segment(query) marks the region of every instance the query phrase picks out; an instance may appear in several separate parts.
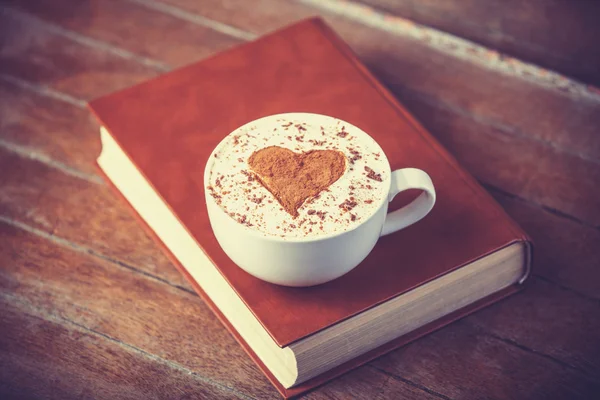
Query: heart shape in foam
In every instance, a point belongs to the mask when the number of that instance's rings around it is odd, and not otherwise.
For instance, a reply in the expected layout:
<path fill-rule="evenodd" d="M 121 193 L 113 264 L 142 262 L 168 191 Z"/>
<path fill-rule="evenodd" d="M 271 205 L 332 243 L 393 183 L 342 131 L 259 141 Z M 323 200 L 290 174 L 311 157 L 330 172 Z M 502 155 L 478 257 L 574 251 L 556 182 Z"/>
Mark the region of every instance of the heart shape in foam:
<path fill-rule="evenodd" d="M 346 167 L 346 157 L 342 152 L 335 150 L 313 150 L 299 154 L 288 149 L 277 146 L 271 146 L 254 152 L 248 159 L 249 167 L 256 175 L 260 183 L 274 196 L 287 212 L 295 218 L 299 215 L 298 210 L 306 200 L 317 195 L 329 187 L 343 175 Z"/>

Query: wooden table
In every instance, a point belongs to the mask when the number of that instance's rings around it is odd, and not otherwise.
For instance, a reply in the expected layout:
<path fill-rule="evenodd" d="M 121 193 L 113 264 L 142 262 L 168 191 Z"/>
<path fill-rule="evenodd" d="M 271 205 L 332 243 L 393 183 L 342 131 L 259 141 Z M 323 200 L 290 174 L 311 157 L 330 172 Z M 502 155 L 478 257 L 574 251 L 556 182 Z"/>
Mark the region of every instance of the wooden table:
<path fill-rule="evenodd" d="M 2 1 L 0 16 L 0 358 L 0 397 L 24 399 L 279 398 L 277 393 L 136 222 L 127 207 L 116 198 L 95 171 L 94 161 L 100 149 L 98 126 L 85 108 L 86 100 L 128 86 L 231 47 L 299 19 L 320 13 L 373 71 L 446 147 L 464 164 L 536 241 L 535 273 L 525 291 L 376 360 L 304 396 L 308 398 L 423 399 L 592 399 L 600 393 L 600 91 L 591 85 L 600 83 L 598 1 L 547 0 L 543 10 L 526 2 L 496 0 L 431 2 L 372 0 L 358 3 L 308 0 L 302 2 L 227 0 L 75 0 L 19 1 Z M 503 54 L 406 20 L 401 15 L 501 50 Z"/>

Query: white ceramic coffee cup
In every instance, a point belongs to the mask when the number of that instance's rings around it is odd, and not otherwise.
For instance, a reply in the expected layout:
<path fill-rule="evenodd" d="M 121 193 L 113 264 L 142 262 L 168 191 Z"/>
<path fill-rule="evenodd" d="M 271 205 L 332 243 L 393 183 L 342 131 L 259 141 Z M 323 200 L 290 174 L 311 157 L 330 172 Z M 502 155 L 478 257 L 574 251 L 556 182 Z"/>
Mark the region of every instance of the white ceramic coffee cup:
<path fill-rule="evenodd" d="M 360 264 L 373 249 L 379 237 L 403 229 L 425 217 L 434 206 L 436 195 L 433 184 L 428 174 L 420 169 L 408 168 L 392 171 L 383 150 L 381 150 L 387 170 L 381 175 L 387 177 L 382 183 L 389 186 L 388 195 L 383 195 L 375 212 L 362 222 L 340 233 L 306 238 L 302 237 L 282 238 L 278 236 L 268 236 L 251 228 L 239 223 L 228 215 L 211 196 L 205 195 L 211 225 L 217 240 L 224 251 L 235 264 L 255 277 L 276 284 L 288 286 L 311 286 L 327 282 L 345 274 Z M 269 116 L 251 122 L 237 129 L 225 138 L 213 151 L 205 168 L 204 179 L 205 194 L 210 183 L 210 176 L 214 153 L 218 152 L 229 136 L 237 134 L 247 126 L 251 124 L 260 128 L 261 123 L 267 124 L 280 118 L 303 121 L 316 125 L 334 125 L 339 119 L 323 115 L 306 113 L 289 113 Z M 388 203 L 399 193 L 409 189 L 419 189 L 424 192 L 409 204 L 398 210 L 388 213 Z M 368 134 L 343 120 L 347 132 L 357 137 L 370 138 Z"/>

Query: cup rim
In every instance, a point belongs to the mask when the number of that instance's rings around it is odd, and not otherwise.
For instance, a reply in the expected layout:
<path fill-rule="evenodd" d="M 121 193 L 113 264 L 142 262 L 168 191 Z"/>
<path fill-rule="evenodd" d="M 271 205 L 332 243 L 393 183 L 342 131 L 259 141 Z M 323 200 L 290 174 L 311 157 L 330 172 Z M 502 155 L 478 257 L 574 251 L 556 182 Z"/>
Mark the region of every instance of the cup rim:
<path fill-rule="evenodd" d="M 322 114 L 305 112 L 288 112 L 265 116 L 248 122 L 240 126 L 225 136 L 215 147 L 211 153 L 205 166 L 204 177 L 204 195 L 206 202 L 211 201 L 217 209 L 249 234 L 253 236 L 275 242 L 284 243 L 307 243 L 318 242 L 338 237 L 351 232 L 362 226 L 377 215 L 383 205 L 385 205 L 388 201 L 391 184 L 391 167 L 388 159 L 384 151 L 376 140 L 360 128 L 342 119 L 335 117 Z M 348 127 L 369 139 L 378 147 L 387 168 L 387 176 L 383 182 L 383 184 L 388 186 L 387 193 L 379 199 L 379 204 L 370 215 L 358 224 L 351 228 L 338 232 L 312 237 L 282 237 L 265 233 L 238 223 L 221 208 L 208 193 L 207 187 L 210 180 L 210 176 L 211 168 L 214 162 L 214 155 L 225 145 L 229 138 L 236 134 L 241 130 L 252 124 L 258 124 L 264 121 L 274 120 L 278 118 L 297 119 L 316 118 L 343 122 Z"/>

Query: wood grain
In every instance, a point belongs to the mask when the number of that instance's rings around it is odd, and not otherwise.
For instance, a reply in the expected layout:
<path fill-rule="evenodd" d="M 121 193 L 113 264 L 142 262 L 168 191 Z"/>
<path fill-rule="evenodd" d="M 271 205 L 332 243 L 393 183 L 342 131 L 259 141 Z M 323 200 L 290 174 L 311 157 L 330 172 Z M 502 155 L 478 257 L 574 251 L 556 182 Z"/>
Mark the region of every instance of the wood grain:
<path fill-rule="evenodd" d="M 167 281 L 171 284 L 192 290 L 186 281 L 149 237 L 145 233 L 126 205 L 105 185 L 100 185 L 64 174 L 60 171 L 46 166 L 41 163 L 25 159 L 0 149 L 0 170 L 11 171 L 3 177 L 0 187 L 0 215 L 31 227 L 47 234 L 64 240 L 84 252 L 89 252 L 123 265 Z"/>
<path fill-rule="evenodd" d="M 33 19 L 5 11 L 0 14 L 0 73 L 11 75 L 31 82 L 45 85 L 82 99 L 89 99 L 124 88 L 157 75 L 161 69 L 154 65 L 149 66 L 122 55 L 122 52 L 109 52 L 90 43 L 86 44 L 73 40 L 73 35 L 66 35 L 59 30 L 53 30 Z"/>
<path fill-rule="evenodd" d="M 467 323 L 457 322 L 442 330 L 436 332 L 378 359 L 371 364 L 391 374 L 397 374 L 418 384 L 427 384 L 428 388 L 452 398 L 473 399 L 590 399 L 600 388 L 600 382 L 547 359 L 515 347 L 506 347 L 504 342 L 472 328 Z"/>
<path fill-rule="evenodd" d="M 319 15 L 320 12 L 310 7 L 295 2 L 275 0 L 256 0 L 250 3 L 243 0 L 204 0 L 200 2 L 192 0 L 141 0 L 147 4 L 160 3 L 170 5 L 194 15 L 201 15 L 212 20 L 229 25 L 256 35 L 266 34 L 298 20 Z"/>
<path fill-rule="evenodd" d="M 90 37 L 115 45 L 141 56 L 159 59 L 174 68 L 206 57 L 240 43 L 241 40 L 200 25 L 181 20 L 134 3 L 115 0 L 94 0 L 90 1 L 68 0 L 11 0 L 6 2 L 11 6 L 25 11 L 43 20 Z M 125 14 L 128 18 L 114 18 Z"/>
<path fill-rule="evenodd" d="M 600 258 L 600 230 L 586 226 L 530 204 L 521 199 L 517 199 L 493 190 L 491 192 L 512 218 L 516 220 L 532 237 L 535 243 L 534 268 L 534 274 L 561 285 L 575 290 L 588 297 L 600 300 L 600 270 L 597 265 Z"/>
<path fill-rule="evenodd" d="M 357 1 L 394 15 L 400 16 L 482 44 L 518 58 L 552 69 L 596 85 L 600 85 L 600 52 L 594 39 L 600 35 L 600 27 L 597 22 L 600 11 L 600 4 L 596 1 L 549 0 L 524 2 L 517 0 L 493 0 L 489 1 L 471 0 L 453 0 L 447 1 L 425 0 L 357 0 Z"/>
<path fill-rule="evenodd" d="M 182 368 L 91 331 L 29 307 L 26 302 L 2 294 L 0 296 L 0 333 L 0 396 L 4 399 L 90 399 L 94 398 L 127 399 L 203 398 L 248 399 L 244 395 L 190 373 Z"/>
<path fill-rule="evenodd" d="M 206 378 L 259 398 L 272 397 L 273 390 L 236 343 L 227 333 L 205 305 L 194 295 L 171 287 L 155 280 L 85 254 L 72 252 L 69 248 L 58 247 L 48 241 L 7 225 L 0 223 L 0 240 L 9 246 L 0 250 L 0 262 L 6 266 L 0 273 L 0 289 L 14 297 L 23 298 L 42 313 L 60 313 L 60 317 L 148 353 L 178 364 Z M 588 388 L 590 379 L 555 362 L 520 349 L 499 339 L 495 339 L 491 350 L 486 347 L 491 339 L 472 324 L 460 323 L 459 334 L 453 335 L 456 329 L 455 324 L 435 334 L 433 339 L 424 338 L 425 343 L 416 357 L 420 362 L 398 360 L 392 364 L 393 368 L 383 367 L 377 361 L 375 365 L 450 398 L 461 391 L 463 375 L 448 369 L 448 363 L 441 363 L 448 348 L 456 349 L 453 357 L 458 360 L 459 353 L 465 369 L 477 368 L 476 379 L 490 381 L 476 393 L 497 393 L 505 382 L 494 385 L 500 375 L 514 383 L 515 375 L 530 377 L 538 376 L 541 371 L 546 371 L 546 378 L 539 381 L 542 386 L 555 375 Z M 402 367 L 418 369 L 420 375 L 411 377 L 392 369 Z M 493 359 L 495 363 L 500 363 L 507 359 L 501 368 L 480 363 L 485 359 Z M 473 347 L 474 339 L 483 338 L 483 343 Z M 571 320 L 569 326 L 573 328 L 576 321 Z M 565 327 L 557 320 L 556 327 Z M 405 348 L 393 353 L 405 353 Z M 438 382 L 445 382 L 444 387 L 440 387 Z M 537 323 L 530 318 L 529 324 Z M 513 375 L 507 373 L 511 367 Z M 523 384 L 532 383 L 525 379 Z"/>
<path fill-rule="evenodd" d="M 392 399 L 421 400 L 432 400 L 447 399 L 447 397 L 423 387 L 420 387 L 399 377 L 394 377 L 380 372 L 376 369 L 369 366 L 363 366 L 344 375 L 328 383 L 324 386 L 302 397 L 303 399 L 312 400 L 317 400 L 326 399 L 331 400 L 362 399 L 368 392 L 368 398 L 373 400 Z"/>
<path fill-rule="evenodd" d="M 518 294 L 467 318 L 466 322 L 474 324 L 505 339 L 514 341 L 520 345 L 551 357 L 564 363 L 600 382 L 600 343 L 597 336 L 600 331 L 600 301 L 592 301 L 538 279 L 534 279 L 525 292 Z"/>
<path fill-rule="evenodd" d="M 407 95 L 399 98 L 422 123 L 459 161 L 464 167 L 482 181 L 537 203 L 573 216 L 594 226 L 600 226 L 600 162 L 589 161 L 536 140 L 516 134 L 508 134 L 489 126 L 484 128 L 472 123 L 470 119 L 437 106 L 433 106 L 419 97 Z"/>
<path fill-rule="evenodd" d="M 100 152 L 99 125 L 96 119 L 85 109 L 48 96 L 44 96 L 18 86 L 13 83 L 0 79 L 0 137 L 2 141 L 16 145 L 40 156 L 53 160 L 87 174 L 97 175 L 97 170 L 93 163 Z"/>

